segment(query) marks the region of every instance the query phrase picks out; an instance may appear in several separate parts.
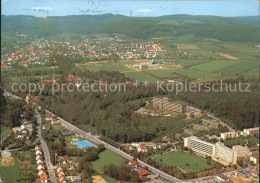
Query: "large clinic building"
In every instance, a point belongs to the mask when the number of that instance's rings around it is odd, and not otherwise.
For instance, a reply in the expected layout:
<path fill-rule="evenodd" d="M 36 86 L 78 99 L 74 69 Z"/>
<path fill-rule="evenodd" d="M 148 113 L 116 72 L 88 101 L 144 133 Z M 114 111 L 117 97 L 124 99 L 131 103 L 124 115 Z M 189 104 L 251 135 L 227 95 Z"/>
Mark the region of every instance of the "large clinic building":
<path fill-rule="evenodd" d="M 207 142 L 204 141 L 199 139 L 198 137 L 192 136 L 190 137 L 184 138 L 184 146 L 187 147 L 193 151 L 202 155 L 209 156 L 213 156 L 215 154 L 215 150 L 216 148 L 215 144 L 214 144 Z"/>
<path fill-rule="evenodd" d="M 193 136 L 190 137 L 184 138 L 184 146 L 187 147 L 196 153 L 199 154 L 206 156 L 210 156 L 214 158 L 219 159 L 227 163 L 236 164 L 237 160 L 237 157 L 242 156 L 246 155 L 244 154 L 249 154 L 249 149 L 248 151 L 244 149 L 243 148 L 243 153 L 244 151 L 246 152 L 241 154 L 238 147 L 232 149 L 224 145 L 223 143 L 219 142 L 215 144 L 210 143 L 202 140 L 197 137 Z"/>

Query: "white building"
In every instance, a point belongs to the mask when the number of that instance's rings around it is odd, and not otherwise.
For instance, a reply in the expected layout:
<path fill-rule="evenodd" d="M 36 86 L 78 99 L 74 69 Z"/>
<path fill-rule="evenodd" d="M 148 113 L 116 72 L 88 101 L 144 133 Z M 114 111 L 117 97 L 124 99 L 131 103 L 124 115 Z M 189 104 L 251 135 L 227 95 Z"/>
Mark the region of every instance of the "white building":
<path fill-rule="evenodd" d="M 238 138 L 239 137 L 239 133 L 237 132 L 227 132 L 223 133 L 220 133 L 221 138 L 225 140 L 225 139 L 232 138 Z"/>
<path fill-rule="evenodd" d="M 216 148 L 215 144 L 214 144 L 201 140 L 198 138 L 194 136 L 192 136 L 190 137 L 184 138 L 184 146 L 187 147 L 193 151 L 199 154 L 207 156 L 211 156 L 215 155 Z"/>
<path fill-rule="evenodd" d="M 247 136 L 253 136 L 251 135 L 259 136 L 259 127 L 254 128 L 244 129 L 243 134 Z"/>
<path fill-rule="evenodd" d="M 215 155 L 216 157 L 221 159 L 228 163 L 232 163 L 236 164 L 237 160 L 237 153 L 238 152 L 234 151 L 228 147 L 224 146 L 224 144 L 219 142 L 217 143 L 216 144 L 216 153 Z"/>
<path fill-rule="evenodd" d="M 215 144 L 210 143 L 202 140 L 197 137 L 193 136 L 185 138 L 184 139 L 184 146 L 187 147 L 196 153 L 206 156 L 210 156 L 217 159 L 221 160 L 227 163 L 231 163 L 236 164 L 237 160 L 237 157 L 246 155 L 249 153 L 250 156 L 250 153 L 246 147 L 238 146 L 234 146 L 232 150 L 231 148 L 225 146 L 223 143 L 219 142 Z"/>

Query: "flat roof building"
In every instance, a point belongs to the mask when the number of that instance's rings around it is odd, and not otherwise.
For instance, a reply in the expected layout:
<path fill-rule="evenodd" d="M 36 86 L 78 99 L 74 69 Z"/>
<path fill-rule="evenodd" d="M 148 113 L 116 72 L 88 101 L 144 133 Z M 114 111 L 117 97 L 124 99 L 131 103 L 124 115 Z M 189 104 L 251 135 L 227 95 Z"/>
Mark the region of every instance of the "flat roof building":
<path fill-rule="evenodd" d="M 187 147 L 193 151 L 199 154 L 207 156 L 213 156 L 215 153 L 215 144 L 212 144 L 208 142 L 201 140 L 198 138 L 194 136 L 192 136 L 190 137 L 184 138 L 184 146 Z"/>
<path fill-rule="evenodd" d="M 245 135 L 252 136 L 258 136 L 259 138 L 259 127 L 257 127 L 253 128 L 244 129 L 244 131 L 243 131 Z"/>
<path fill-rule="evenodd" d="M 239 133 L 237 132 L 227 132 L 223 133 L 220 133 L 221 138 L 225 140 L 226 139 L 231 138 L 235 138 L 239 137 Z"/>
<path fill-rule="evenodd" d="M 237 153 L 230 148 L 223 145 L 225 144 L 219 142 L 217 143 L 216 144 L 216 152 L 215 156 L 227 162 L 228 163 L 232 163 L 236 164 L 237 160 Z"/>

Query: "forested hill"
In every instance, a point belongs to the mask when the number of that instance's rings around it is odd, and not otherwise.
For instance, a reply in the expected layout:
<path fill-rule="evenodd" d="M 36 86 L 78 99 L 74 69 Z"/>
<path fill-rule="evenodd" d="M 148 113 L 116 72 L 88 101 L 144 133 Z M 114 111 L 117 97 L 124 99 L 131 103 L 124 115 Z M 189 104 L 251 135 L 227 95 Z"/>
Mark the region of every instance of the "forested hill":
<path fill-rule="evenodd" d="M 206 16 L 177 15 L 173 15 L 157 17 L 129 17 L 120 15 L 106 14 L 101 15 L 84 15 L 42 18 L 30 16 L 1 16 L 2 33 L 5 35 L 15 35 L 16 32 L 22 32 L 32 36 L 41 37 L 57 35 L 64 33 L 81 34 L 101 33 L 118 34 L 123 34 L 129 37 L 138 38 L 147 38 L 163 36 L 180 36 L 186 34 L 193 34 L 197 37 L 207 37 L 214 38 L 225 41 L 258 41 L 258 34 L 259 22 L 256 17 L 236 17 L 232 18 L 228 17 Z"/>

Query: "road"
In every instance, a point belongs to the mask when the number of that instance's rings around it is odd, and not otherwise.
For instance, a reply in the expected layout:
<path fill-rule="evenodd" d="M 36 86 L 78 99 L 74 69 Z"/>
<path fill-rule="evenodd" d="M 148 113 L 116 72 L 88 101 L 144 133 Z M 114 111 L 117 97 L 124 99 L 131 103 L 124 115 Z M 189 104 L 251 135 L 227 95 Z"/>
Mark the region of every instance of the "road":
<path fill-rule="evenodd" d="M 216 120 L 223 126 L 227 127 L 230 133 L 231 132 L 235 132 L 235 129 L 234 129 L 219 119 L 213 115 L 212 115 L 209 113 L 207 113 L 207 117 L 208 116 Z"/>
<path fill-rule="evenodd" d="M 42 150 L 43 150 L 46 163 L 49 174 L 50 181 L 53 182 L 57 182 L 56 174 L 55 173 L 55 169 L 54 171 L 53 166 L 50 159 L 50 156 L 48 147 L 45 141 L 41 135 L 41 118 L 41 117 L 37 110 L 36 113 L 36 114 L 38 126 L 40 126 L 38 129 L 38 136 L 40 140 L 40 142 L 42 146 Z"/>
<path fill-rule="evenodd" d="M 105 145 L 106 148 L 112 151 L 129 160 L 132 160 L 134 157 L 124 152 L 97 138 L 85 132 L 73 125 L 59 117 L 58 118 L 58 119 L 61 123 L 61 125 L 70 130 L 75 131 L 79 134 L 93 142 L 97 144 L 101 144 Z M 138 159 L 138 163 L 142 166 L 144 167 L 148 167 L 150 171 L 161 176 L 162 177 L 172 182 L 193 182 L 195 181 L 202 180 L 215 176 L 208 176 L 195 179 L 191 180 L 185 180 L 187 181 L 180 180 L 157 169 Z M 51 182 L 56 182 L 55 170 L 54 172 L 53 167 L 51 163 L 48 148 L 46 143 L 43 139 L 41 135 L 40 128 L 39 131 L 39 138 L 43 148 L 45 157 L 46 158 L 47 166 L 51 180 Z M 208 115 L 217 120 L 224 126 L 226 126 L 229 130 L 230 131 L 235 131 L 235 130 L 214 116 L 208 113 Z M 4 91 L 4 95 L 7 96 L 17 99 L 23 99 L 19 97 L 10 93 L 3 89 Z M 40 124 L 41 122 L 41 118 L 39 113 L 37 111 L 37 117 Z M 48 112 L 54 115 L 53 113 L 47 110 L 45 111 Z"/>
<path fill-rule="evenodd" d="M 109 144 L 93 136 L 78 128 L 70 123 L 59 117 L 58 118 L 58 119 L 63 127 L 64 127 L 72 131 L 75 131 L 80 135 L 84 137 L 97 144 L 102 144 L 108 149 L 129 160 L 133 160 L 134 157 L 117 148 L 116 148 Z M 137 158 L 138 163 L 143 167 L 148 167 L 148 169 L 154 173 L 159 175 L 164 178 L 172 182 L 180 182 L 182 181 L 178 179 L 159 170 L 142 161 L 138 159 Z M 54 115 L 53 113 L 47 110 L 45 111 L 49 113 L 50 113 L 53 115 Z"/>

